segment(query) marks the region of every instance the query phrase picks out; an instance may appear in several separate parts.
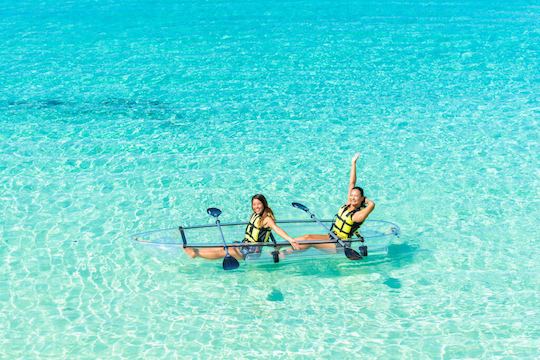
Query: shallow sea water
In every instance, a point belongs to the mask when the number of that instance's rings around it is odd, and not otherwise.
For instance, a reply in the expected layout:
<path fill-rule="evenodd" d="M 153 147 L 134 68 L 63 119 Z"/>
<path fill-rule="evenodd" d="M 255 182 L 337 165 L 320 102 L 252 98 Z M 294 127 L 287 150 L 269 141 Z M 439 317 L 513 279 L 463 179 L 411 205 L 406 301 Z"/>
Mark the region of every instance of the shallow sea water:
<path fill-rule="evenodd" d="M 57 3 L 0 1 L 0 358 L 344 358 L 444 358 L 537 358 L 540 345 L 540 264 L 538 247 L 540 208 L 539 113 L 540 8 L 535 1 L 387 2 L 363 1 L 148 2 L 118 1 Z M 356 263 L 340 257 L 274 265 L 243 265 L 235 272 L 224 272 L 219 262 L 192 261 L 174 251 L 149 251 L 134 244 L 129 235 L 145 230 L 212 222 L 204 210 L 211 205 L 223 209 L 222 222 L 247 221 L 251 194 L 263 192 L 280 220 L 305 216 L 289 204 L 300 200 L 321 217 L 330 218 L 345 199 L 350 157 L 360 150 L 359 182 L 378 205 L 371 217 L 399 223 L 403 234 L 382 260 Z"/>

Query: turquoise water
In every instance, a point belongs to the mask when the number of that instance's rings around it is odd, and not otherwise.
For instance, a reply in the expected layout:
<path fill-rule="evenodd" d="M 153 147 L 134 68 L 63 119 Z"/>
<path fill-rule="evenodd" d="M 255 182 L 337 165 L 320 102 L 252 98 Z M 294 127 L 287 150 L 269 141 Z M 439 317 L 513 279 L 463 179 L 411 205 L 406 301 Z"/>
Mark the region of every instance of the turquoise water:
<path fill-rule="evenodd" d="M 540 99 L 540 8 L 536 1 L 386 2 L 364 1 L 143 2 L 139 1 L 16 2 L 0 1 L 0 358 L 331 358 L 537 358 L 540 345 L 539 169 Z M 301 201 L 322 217 L 331 217 L 345 199 L 350 156 L 360 150 L 359 182 L 378 205 L 371 217 L 399 223 L 403 235 L 382 261 L 354 263 L 342 258 L 259 266 L 243 265 L 238 271 L 225 273 L 218 262 L 193 261 L 175 253 L 148 251 L 134 245 L 129 235 L 145 230 L 212 222 L 204 210 L 211 205 L 223 209 L 222 222 L 248 220 L 251 194 L 265 193 L 279 219 L 303 217 L 289 202 Z"/>

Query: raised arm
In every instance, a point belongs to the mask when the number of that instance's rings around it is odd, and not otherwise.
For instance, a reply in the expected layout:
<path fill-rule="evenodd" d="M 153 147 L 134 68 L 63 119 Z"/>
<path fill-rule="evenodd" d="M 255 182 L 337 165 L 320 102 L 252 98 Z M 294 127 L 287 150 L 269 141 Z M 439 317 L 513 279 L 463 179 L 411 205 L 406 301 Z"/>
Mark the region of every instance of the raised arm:
<path fill-rule="evenodd" d="M 364 222 L 369 215 L 373 210 L 375 208 L 375 204 L 373 201 L 366 198 L 365 202 L 367 206 L 353 215 L 353 221 L 359 223 L 360 223 Z"/>
<path fill-rule="evenodd" d="M 360 157 L 360 153 L 356 153 L 353 157 L 351 162 L 350 177 L 348 190 L 347 197 L 347 203 L 352 190 L 356 185 L 356 163 L 359 157 Z"/>

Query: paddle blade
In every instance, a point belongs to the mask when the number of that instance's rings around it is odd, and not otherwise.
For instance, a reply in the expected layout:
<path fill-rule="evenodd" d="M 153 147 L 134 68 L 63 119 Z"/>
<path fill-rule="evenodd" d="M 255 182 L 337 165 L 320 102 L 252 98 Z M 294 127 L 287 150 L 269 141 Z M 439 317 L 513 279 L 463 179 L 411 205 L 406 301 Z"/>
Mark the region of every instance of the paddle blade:
<path fill-rule="evenodd" d="M 351 260 L 358 260 L 362 259 L 362 257 L 359 253 L 352 249 L 348 247 L 345 247 L 344 251 L 347 258 Z"/>
<path fill-rule="evenodd" d="M 302 204 L 295 202 L 293 202 L 292 205 L 293 207 L 297 208 L 306 212 L 309 212 L 309 209 L 305 206 Z"/>
<path fill-rule="evenodd" d="M 208 214 L 216 218 L 222 213 L 220 209 L 211 207 L 213 208 L 208 208 L 207 211 Z"/>
<path fill-rule="evenodd" d="M 237 259 L 236 259 L 230 255 L 226 255 L 224 258 L 223 263 L 223 269 L 226 270 L 233 270 L 238 268 L 239 267 L 239 263 Z"/>

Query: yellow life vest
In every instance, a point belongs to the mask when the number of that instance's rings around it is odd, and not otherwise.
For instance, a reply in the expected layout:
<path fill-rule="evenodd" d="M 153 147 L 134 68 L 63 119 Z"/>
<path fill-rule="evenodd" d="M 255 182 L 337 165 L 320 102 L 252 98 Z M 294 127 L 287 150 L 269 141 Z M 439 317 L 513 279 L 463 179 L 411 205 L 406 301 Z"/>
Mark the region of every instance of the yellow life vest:
<path fill-rule="evenodd" d="M 250 218 L 248 225 L 246 226 L 244 242 L 268 242 L 269 236 L 270 238 L 271 228 L 262 228 L 262 218 L 260 214 L 253 213 Z"/>
<path fill-rule="evenodd" d="M 338 212 L 335 217 L 333 224 L 332 223 L 331 231 L 335 233 L 339 238 L 343 240 L 352 238 L 353 233 L 359 237 L 361 236 L 357 231 L 360 226 L 362 222 L 358 223 L 353 221 L 353 217 L 355 213 L 361 210 L 367 206 L 364 201 L 359 207 L 349 211 L 347 204 L 341 206 Z"/>

